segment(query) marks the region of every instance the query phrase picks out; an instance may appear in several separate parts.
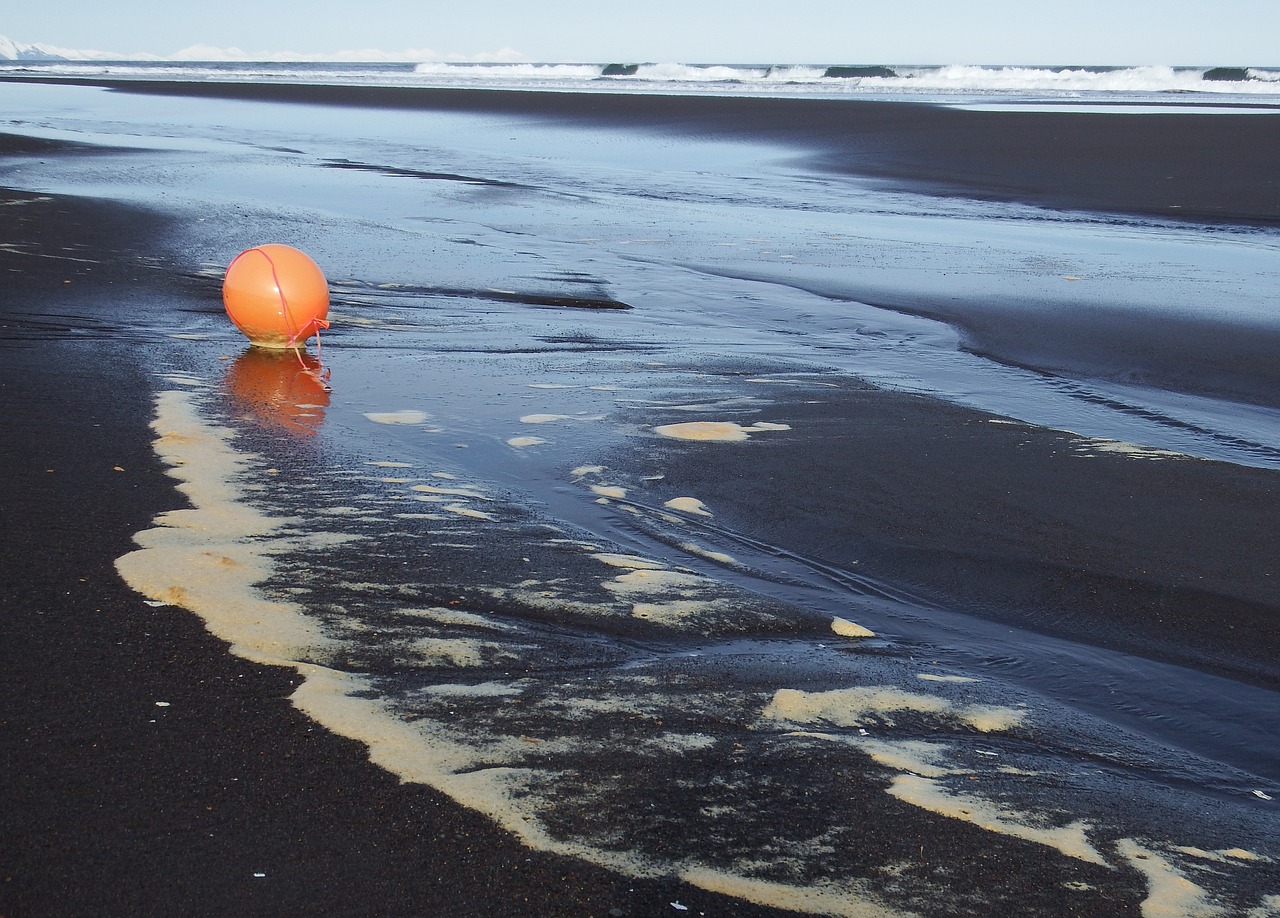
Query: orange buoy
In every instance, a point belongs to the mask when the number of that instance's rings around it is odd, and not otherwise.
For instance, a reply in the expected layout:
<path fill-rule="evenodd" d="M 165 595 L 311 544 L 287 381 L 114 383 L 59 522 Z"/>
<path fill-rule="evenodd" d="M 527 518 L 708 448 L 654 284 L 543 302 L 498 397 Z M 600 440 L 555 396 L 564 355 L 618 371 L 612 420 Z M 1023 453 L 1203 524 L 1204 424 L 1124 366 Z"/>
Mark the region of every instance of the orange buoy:
<path fill-rule="evenodd" d="M 229 318 L 254 346 L 273 348 L 299 348 L 321 328 L 330 327 L 326 319 L 329 302 L 328 284 L 321 270 L 309 256 L 293 247 L 277 244 L 267 244 L 243 251 L 228 265 L 223 284 L 223 302 Z"/>

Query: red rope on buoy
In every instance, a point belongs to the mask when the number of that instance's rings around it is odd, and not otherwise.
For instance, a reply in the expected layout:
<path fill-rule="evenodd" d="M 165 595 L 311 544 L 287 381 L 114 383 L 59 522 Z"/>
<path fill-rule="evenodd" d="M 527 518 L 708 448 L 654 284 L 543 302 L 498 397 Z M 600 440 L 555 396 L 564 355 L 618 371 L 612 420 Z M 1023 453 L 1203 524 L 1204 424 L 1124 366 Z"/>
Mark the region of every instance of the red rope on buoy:
<path fill-rule="evenodd" d="M 321 372 L 317 373 L 319 379 L 329 379 L 329 370 L 323 367 L 320 334 L 320 328 L 328 329 L 331 325 L 326 319 L 312 318 L 302 329 L 297 329 L 276 270 L 276 265 L 268 253 L 260 248 L 252 249 L 264 257 L 270 266 L 272 279 L 280 301 L 282 312 L 289 334 L 286 346 L 292 348 L 300 364 L 311 373 L 300 353 L 307 339 L 313 332 L 317 340 L 317 361 L 321 367 Z"/>

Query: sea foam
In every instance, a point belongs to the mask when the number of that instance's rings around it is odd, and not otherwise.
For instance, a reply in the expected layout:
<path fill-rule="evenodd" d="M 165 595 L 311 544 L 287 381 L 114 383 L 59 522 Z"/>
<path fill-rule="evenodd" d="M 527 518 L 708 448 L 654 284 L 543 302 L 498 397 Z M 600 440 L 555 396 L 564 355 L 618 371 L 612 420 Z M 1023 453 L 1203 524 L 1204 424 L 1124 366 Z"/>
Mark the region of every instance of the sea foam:
<path fill-rule="evenodd" d="M 888 65 L 876 63 L 690 64 L 678 62 L 546 63 L 475 62 L 137 61 L 5 61 L 0 54 L 0 75 L 243 82 L 248 81 L 339 85 L 406 86 L 519 90 L 708 94 L 908 99 L 986 96 L 1078 97 L 1096 95 L 1129 97 L 1195 93 L 1255 100 L 1280 97 L 1280 68 L 1237 66 L 1191 67 L 1165 66 L 1105 67 L 1071 66 Z"/>

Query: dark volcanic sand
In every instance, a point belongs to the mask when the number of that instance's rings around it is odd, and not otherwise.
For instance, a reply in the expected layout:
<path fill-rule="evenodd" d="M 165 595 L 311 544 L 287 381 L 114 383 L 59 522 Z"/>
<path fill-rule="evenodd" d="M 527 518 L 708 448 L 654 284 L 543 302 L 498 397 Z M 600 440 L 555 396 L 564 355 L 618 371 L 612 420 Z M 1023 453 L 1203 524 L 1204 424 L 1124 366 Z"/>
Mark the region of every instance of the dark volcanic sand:
<path fill-rule="evenodd" d="M 405 785 L 367 762 L 365 748 L 316 726 L 291 707 L 292 673 L 243 663 L 180 609 L 152 609 L 117 579 L 112 563 L 157 513 L 182 502 L 150 450 L 152 395 L 122 308 L 163 297 L 186 283 L 163 248 L 163 222 L 105 202 L 58 198 L 6 208 L 3 243 L 21 243 L 26 255 L 0 248 L 0 409 L 5 417 L 1 595 L 8 626 L 2 652 L 4 699 L 0 915 L 279 914 L 666 915 L 673 900 L 710 915 L 782 914 L 667 881 L 639 882 L 576 861 L 531 852 L 486 820 L 425 787 Z M 852 389 L 810 406 L 799 396 L 770 410 L 798 433 L 752 443 L 749 451 L 719 444 L 658 451 L 665 487 L 732 508 L 748 482 L 765 506 L 724 522 L 777 543 L 837 564 L 865 563 L 869 574 L 985 616 L 1065 633 L 1087 621 L 1085 639 L 1274 685 L 1276 589 L 1258 546 L 1278 544 L 1275 474 L 1217 464 L 1096 457 L 1087 475 L 1067 436 L 989 423 L 984 416 L 921 398 Z M 834 123 L 824 103 L 538 96 L 385 92 L 385 104 L 503 108 L 712 133 L 799 134 L 835 168 L 980 190 L 991 197 L 1171 215 L 1274 222 L 1280 211 L 1270 157 L 1280 136 L 1277 118 L 1213 116 L 1232 141 L 1195 134 L 1173 185 L 1160 178 L 1169 125 L 1151 118 L 1140 135 L 1076 131 L 1075 115 L 1034 115 L 998 150 L 983 149 L 983 113 L 839 103 L 852 121 Z M 1048 857 L 1038 845 L 983 839 L 999 856 L 971 886 L 996 886 L 1051 915 L 1066 900 Z M 1069 900 L 1097 915 L 1137 914 L 1143 883 L 1133 872 L 1111 877 L 1107 890 Z M 975 844 L 976 828 L 959 823 L 931 838 L 919 857 L 945 875 L 947 856 Z M 342 100 L 341 89 L 219 87 L 213 93 Z M 902 806 L 885 845 L 920 832 Z M 13 141 L 10 151 L 56 153 L 56 146 Z M 102 264 L 63 261 L 63 245 Z M 141 257 L 156 254 L 162 267 L 140 270 Z M 1142 155 L 1114 157 L 1121 143 Z"/>
<path fill-rule="evenodd" d="M 727 512 L 717 514 L 716 524 L 913 594 L 927 603 L 1066 637 L 1278 687 L 1275 660 L 1280 658 L 1276 570 L 1264 561 L 1269 546 L 1280 545 L 1280 492 L 1274 472 L 1225 464 L 1173 458 L 1139 460 L 1101 450 L 1073 435 L 1008 422 L 926 397 L 854 387 L 810 393 L 807 401 L 784 399 L 768 411 L 770 421 L 788 423 L 793 431 L 758 436 L 749 444 L 659 444 L 648 457 L 665 476 L 651 485 L 654 504 L 688 492 Z"/>
<path fill-rule="evenodd" d="M 581 862 L 530 851 L 487 820 L 423 786 L 407 785 L 367 761 L 366 747 L 317 727 L 287 701 L 298 680 L 293 672 L 248 664 L 206 633 L 198 617 L 172 607 L 152 608 L 118 579 L 113 562 L 158 512 L 183 504 L 151 449 L 152 392 L 134 354 L 144 343 L 116 337 L 128 319 L 116 291 L 127 283 L 131 303 L 163 297 L 175 279 L 131 267 L 165 226 L 149 215 L 106 203 L 62 198 L 6 208 L 5 243 L 18 241 L 37 258 L 0 251 L 0 415 L 5 419 L 0 454 L 6 485 L 0 504 L 0 606 L 6 625 L 0 648 L 0 763 L 0 914 L 6 917 L 174 915 L 652 915 L 673 913 L 672 900 L 713 915 L 783 915 L 672 881 L 638 881 Z M 55 257 L 63 245 L 120 257 L 92 267 Z M 35 196 L 0 191 L 0 202 Z"/>

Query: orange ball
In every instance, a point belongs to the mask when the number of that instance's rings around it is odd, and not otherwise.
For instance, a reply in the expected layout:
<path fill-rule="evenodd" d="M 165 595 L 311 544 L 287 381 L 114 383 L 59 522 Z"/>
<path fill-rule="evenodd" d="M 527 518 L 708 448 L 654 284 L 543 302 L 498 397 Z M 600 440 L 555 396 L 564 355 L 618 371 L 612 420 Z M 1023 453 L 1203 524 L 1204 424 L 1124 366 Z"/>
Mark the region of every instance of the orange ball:
<path fill-rule="evenodd" d="M 329 291 L 325 277 L 313 260 L 301 251 L 286 245 L 267 244 L 243 251 L 228 265 L 223 284 L 223 302 L 229 318 L 254 346 L 273 348 L 299 348 L 321 328 L 328 328 Z"/>

